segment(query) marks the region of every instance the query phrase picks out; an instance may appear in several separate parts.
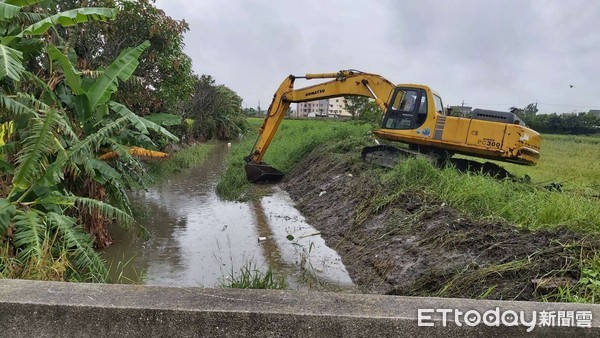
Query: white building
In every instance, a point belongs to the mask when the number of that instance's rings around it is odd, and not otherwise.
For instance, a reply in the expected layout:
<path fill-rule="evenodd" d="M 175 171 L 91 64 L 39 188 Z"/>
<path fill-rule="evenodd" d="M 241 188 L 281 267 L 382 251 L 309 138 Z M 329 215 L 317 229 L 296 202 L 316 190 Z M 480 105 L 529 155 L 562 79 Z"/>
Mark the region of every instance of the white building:
<path fill-rule="evenodd" d="M 296 116 L 301 117 L 325 117 L 336 118 L 340 117 L 344 118 L 351 117 L 351 114 L 346 110 L 345 105 L 345 101 L 343 97 L 338 97 L 334 98 L 312 101 L 297 103 Z"/>

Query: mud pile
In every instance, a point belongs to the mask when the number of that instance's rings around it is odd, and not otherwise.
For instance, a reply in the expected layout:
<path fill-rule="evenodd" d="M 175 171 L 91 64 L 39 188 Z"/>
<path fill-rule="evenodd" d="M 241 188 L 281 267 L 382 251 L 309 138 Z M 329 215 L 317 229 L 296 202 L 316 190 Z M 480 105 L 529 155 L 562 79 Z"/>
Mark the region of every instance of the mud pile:
<path fill-rule="evenodd" d="M 528 300 L 541 299 L 556 292 L 556 286 L 574 285 L 579 278 L 581 257 L 592 254 L 598 247 L 598 241 L 583 235 L 560 231 L 528 231 L 500 221 L 483 221 L 468 218 L 444 204 L 419 191 L 407 192 L 390 203 L 381 203 L 392 192 L 378 180 L 385 169 L 375 168 L 359 161 L 359 147 L 346 152 L 336 153 L 330 147 L 317 149 L 304 159 L 287 177 L 284 187 L 297 203 L 297 207 L 314 227 L 321 231 L 326 243 L 340 254 L 354 282 L 367 292 L 406 295 Z"/>

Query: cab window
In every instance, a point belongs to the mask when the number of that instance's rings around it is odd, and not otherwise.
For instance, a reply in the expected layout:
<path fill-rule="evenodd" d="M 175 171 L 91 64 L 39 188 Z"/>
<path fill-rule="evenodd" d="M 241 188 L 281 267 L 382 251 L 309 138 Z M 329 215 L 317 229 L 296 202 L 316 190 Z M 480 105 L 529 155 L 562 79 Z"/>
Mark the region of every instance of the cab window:
<path fill-rule="evenodd" d="M 426 107 L 422 108 L 423 104 L 421 102 L 427 98 L 421 98 L 426 95 L 417 89 L 397 89 L 392 102 L 384 119 L 382 124 L 382 128 L 391 129 L 399 129 L 403 130 L 416 128 L 415 124 L 422 124 L 421 118 L 416 118 L 423 108 L 426 116 Z M 425 118 L 423 116 L 422 121 L 424 122 Z"/>
<path fill-rule="evenodd" d="M 442 101 L 440 97 L 436 95 L 434 95 L 435 108 L 436 112 L 440 114 L 445 115 L 444 109 L 443 108 Z"/>
<path fill-rule="evenodd" d="M 426 120 L 427 116 L 427 97 L 426 93 L 422 93 L 417 116 L 417 126 L 419 126 L 423 124 Z"/>

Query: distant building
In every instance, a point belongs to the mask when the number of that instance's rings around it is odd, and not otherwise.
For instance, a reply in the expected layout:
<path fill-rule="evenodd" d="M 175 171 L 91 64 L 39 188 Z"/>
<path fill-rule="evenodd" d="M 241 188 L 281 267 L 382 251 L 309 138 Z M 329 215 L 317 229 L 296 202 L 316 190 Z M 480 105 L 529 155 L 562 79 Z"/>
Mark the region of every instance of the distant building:
<path fill-rule="evenodd" d="M 343 97 L 319 100 L 297 103 L 296 114 L 295 116 L 302 117 L 328 117 L 332 118 L 341 117 L 351 117 L 351 114 L 346 110 L 345 105 L 345 101 Z"/>

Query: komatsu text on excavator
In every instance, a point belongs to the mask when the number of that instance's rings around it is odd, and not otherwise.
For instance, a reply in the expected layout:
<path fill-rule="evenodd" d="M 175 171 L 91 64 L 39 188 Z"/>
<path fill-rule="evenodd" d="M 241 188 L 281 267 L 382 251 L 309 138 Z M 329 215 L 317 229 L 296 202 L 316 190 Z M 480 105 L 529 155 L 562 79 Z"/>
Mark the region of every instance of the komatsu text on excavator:
<path fill-rule="evenodd" d="M 384 113 L 381 128 L 374 130 L 373 134 L 380 139 L 408 144 L 409 149 L 397 148 L 383 145 L 364 148 L 362 158 L 401 153 L 413 154 L 420 153 L 428 153 L 447 159 L 455 153 L 525 165 L 535 165 L 539 159 L 540 143 L 540 134 L 528 128 L 512 113 L 481 110 L 475 110 L 471 118 L 447 116 L 441 97 L 427 86 L 415 84 L 403 84 L 395 85 L 381 76 L 352 70 L 344 70 L 336 73 L 308 74 L 304 76 L 290 76 L 285 79 L 275 94 L 251 153 L 245 158 L 247 178 L 252 182 L 274 182 L 284 177 L 280 171 L 262 162 L 263 157 L 288 110 L 291 103 L 353 95 L 371 97 Z M 294 89 L 294 80 L 299 79 L 332 79 L 315 85 Z"/>

